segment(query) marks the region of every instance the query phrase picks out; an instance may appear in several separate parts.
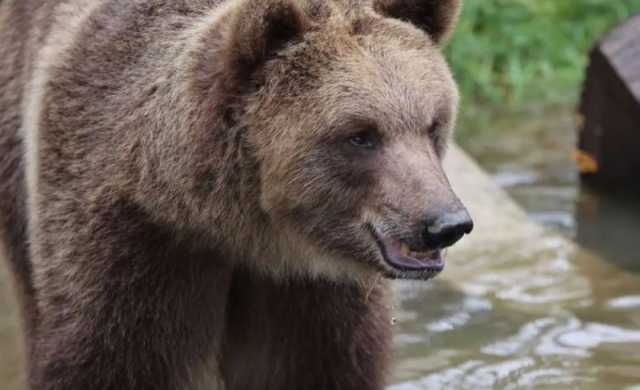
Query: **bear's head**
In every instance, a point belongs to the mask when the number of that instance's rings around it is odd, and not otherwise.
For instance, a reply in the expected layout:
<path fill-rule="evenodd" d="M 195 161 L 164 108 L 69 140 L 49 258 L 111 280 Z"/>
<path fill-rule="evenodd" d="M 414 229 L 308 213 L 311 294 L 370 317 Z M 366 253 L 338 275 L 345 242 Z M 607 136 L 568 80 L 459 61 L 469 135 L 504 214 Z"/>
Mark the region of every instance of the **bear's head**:
<path fill-rule="evenodd" d="M 456 117 L 458 93 L 441 51 L 459 13 L 459 0 L 237 0 L 218 10 L 211 28 L 202 33 L 193 65 L 193 89 L 215 118 L 209 122 L 208 133 L 197 135 L 200 148 L 189 155 L 199 163 L 193 167 L 197 190 L 215 194 L 187 204 L 200 205 L 194 210 L 216 220 L 219 242 L 232 255 L 259 263 L 261 269 L 321 274 L 333 277 L 381 274 L 395 278 L 428 279 L 444 268 L 442 251 L 473 229 L 469 214 L 453 192 L 440 164 Z M 213 156 L 207 163 L 203 153 Z"/>

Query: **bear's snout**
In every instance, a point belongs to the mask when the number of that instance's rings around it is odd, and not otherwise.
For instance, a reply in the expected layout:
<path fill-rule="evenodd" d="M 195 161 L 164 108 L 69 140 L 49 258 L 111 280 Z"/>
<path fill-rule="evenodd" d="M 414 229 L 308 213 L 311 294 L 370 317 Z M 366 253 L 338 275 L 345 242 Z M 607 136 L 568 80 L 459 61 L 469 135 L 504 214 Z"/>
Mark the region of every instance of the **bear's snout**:
<path fill-rule="evenodd" d="M 412 162 L 420 161 L 420 165 L 404 172 L 400 170 L 401 164 L 392 165 L 388 175 L 392 180 L 387 181 L 381 198 L 384 205 L 381 212 L 370 229 L 379 247 L 382 260 L 387 274 L 394 278 L 415 279 L 430 279 L 443 270 L 445 265 L 445 249 L 453 245 L 473 230 L 474 224 L 469 212 L 454 192 L 439 164 L 429 164 L 434 161 L 427 158 L 413 158 Z M 402 183 L 410 183 L 414 186 L 412 192 L 401 190 L 408 187 Z"/>

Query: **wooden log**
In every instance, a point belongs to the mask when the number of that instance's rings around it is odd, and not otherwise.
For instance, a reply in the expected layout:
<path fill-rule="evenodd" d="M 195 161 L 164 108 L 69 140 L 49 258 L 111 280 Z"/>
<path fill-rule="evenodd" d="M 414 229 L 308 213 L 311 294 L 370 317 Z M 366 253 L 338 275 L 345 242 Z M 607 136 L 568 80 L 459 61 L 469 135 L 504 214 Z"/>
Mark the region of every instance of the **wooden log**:
<path fill-rule="evenodd" d="M 610 32 L 592 50 L 580 106 L 578 125 L 579 130 L 578 163 L 584 181 L 603 187 L 617 190 L 623 188 L 640 188 L 640 14 L 636 14 L 628 21 Z"/>

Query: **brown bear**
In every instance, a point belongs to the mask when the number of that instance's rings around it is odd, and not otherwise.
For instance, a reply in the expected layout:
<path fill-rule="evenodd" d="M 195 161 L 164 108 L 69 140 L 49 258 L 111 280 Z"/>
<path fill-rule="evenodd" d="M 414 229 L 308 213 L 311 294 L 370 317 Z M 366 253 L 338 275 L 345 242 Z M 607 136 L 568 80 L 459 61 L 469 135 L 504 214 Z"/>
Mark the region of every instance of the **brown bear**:
<path fill-rule="evenodd" d="M 443 250 L 472 230 L 472 220 L 450 187 L 440 164 L 457 110 L 457 91 L 441 51 L 459 12 L 459 0 L 1 0 L 0 9 L 0 236 L 19 285 L 28 355 L 28 383 L 33 390 L 211 389 L 370 390 L 384 388 L 390 355 L 389 278 L 428 279 L 444 269 Z"/>

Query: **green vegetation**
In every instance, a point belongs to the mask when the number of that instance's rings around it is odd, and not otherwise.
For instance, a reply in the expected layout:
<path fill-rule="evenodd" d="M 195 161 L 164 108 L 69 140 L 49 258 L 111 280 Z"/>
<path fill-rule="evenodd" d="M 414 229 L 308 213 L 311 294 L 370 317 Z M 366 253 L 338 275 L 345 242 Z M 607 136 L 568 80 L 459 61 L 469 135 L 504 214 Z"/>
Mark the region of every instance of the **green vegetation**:
<path fill-rule="evenodd" d="M 609 28 L 625 19 L 635 11 L 640 11 L 640 0 L 466 0 L 458 29 L 447 50 L 449 59 L 460 86 L 466 108 L 482 106 L 506 106 L 510 109 L 517 109 L 534 101 L 540 105 L 573 103 L 579 91 L 590 48 Z"/>

